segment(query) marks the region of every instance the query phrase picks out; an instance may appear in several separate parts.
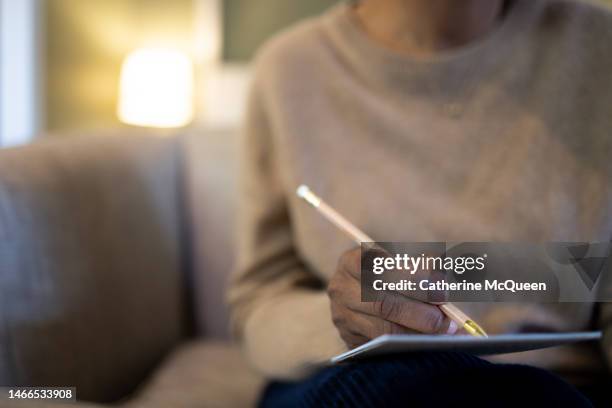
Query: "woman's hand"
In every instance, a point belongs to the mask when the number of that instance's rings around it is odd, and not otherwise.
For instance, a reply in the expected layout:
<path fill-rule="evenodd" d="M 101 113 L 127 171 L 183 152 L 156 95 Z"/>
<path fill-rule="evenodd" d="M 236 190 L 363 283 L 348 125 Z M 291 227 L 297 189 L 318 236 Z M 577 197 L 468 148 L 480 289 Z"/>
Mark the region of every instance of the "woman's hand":
<path fill-rule="evenodd" d="M 342 338 L 349 348 L 353 348 L 383 334 L 419 333 L 432 334 L 453 334 L 457 332 L 457 324 L 445 316 L 440 309 L 436 306 L 398 294 L 390 294 L 382 291 L 378 300 L 374 302 L 361 302 L 361 296 L 360 277 L 361 273 L 361 248 L 357 247 L 342 254 L 339 260 L 337 268 L 327 288 L 331 303 L 332 319 Z"/>

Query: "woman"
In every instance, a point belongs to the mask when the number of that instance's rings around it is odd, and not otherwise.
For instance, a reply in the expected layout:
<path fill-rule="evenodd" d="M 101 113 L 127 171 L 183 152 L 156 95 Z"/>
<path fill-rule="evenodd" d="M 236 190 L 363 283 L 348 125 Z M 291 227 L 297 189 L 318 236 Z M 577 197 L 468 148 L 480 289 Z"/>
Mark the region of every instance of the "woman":
<path fill-rule="evenodd" d="M 295 197 L 296 186 L 305 183 L 372 237 L 381 241 L 609 241 L 612 230 L 611 142 L 612 116 L 612 15 L 601 7 L 569 1 L 523 0 L 364 0 L 351 4 L 340 4 L 321 17 L 306 22 L 274 39 L 259 53 L 243 143 L 239 263 L 230 292 L 235 328 L 253 365 L 276 381 L 264 392 L 262 406 L 278 406 L 298 400 L 307 405 L 367 406 L 371 404 L 440 404 L 474 402 L 475 383 L 485 405 L 526 403 L 523 389 L 534 402 L 556 402 L 572 406 L 589 405 L 584 397 L 549 371 L 526 366 L 495 364 L 460 354 L 436 354 L 379 360 L 311 373 L 312 364 L 388 332 L 454 333 L 458 329 L 434 306 L 416 301 L 402 301 L 385 310 L 359 300 L 359 253 L 345 236 Z M 607 332 L 610 310 L 587 304 L 474 304 L 460 306 L 493 333 L 527 330 L 563 331 L 584 330 L 596 324 Z M 603 359 L 594 348 L 581 350 L 577 346 L 519 355 L 520 362 L 586 377 L 601 378 Z M 604 344 L 605 355 L 610 359 L 612 345 Z"/>

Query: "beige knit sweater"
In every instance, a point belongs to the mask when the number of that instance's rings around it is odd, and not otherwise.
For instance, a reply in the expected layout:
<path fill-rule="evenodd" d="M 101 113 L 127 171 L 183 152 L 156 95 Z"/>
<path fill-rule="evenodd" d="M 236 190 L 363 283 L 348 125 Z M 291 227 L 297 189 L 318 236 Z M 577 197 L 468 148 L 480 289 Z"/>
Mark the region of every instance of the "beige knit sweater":
<path fill-rule="evenodd" d="M 329 302 L 323 288 L 334 272 L 339 255 L 355 244 L 294 195 L 297 185 L 305 183 L 372 237 L 384 241 L 608 241 L 612 232 L 612 13 L 599 7 L 570 1 L 517 0 L 497 29 L 476 43 L 422 60 L 398 55 L 374 43 L 361 30 L 347 4 L 340 4 L 324 15 L 305 22 L 272 40 L 258 55 L 242 146 L 242 178 L 239 211 L 239 260 L 230 291 L 234 325 L 252 364 L 272 378 L 295 378 L 305 374 L 310 364 L 322 361 L 345 349 L 330 318 Z M 528 330 L 572 331 L 600 326 L 607 332 L 607 355 L 612 354 L 612 330 L 608 328 L 612 314 L 603 304 L 480 304 L 460 304 L 491 333 Z M 601 370 L 605 359 L 596 345 L 584 345 L 513 355 L 509 357 L 571 374 Z"/>

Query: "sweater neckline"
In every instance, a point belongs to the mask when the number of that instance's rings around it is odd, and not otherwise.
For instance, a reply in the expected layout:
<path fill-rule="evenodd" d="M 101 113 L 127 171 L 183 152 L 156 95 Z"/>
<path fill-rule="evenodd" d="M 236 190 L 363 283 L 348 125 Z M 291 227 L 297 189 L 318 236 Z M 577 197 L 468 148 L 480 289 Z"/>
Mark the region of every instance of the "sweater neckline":
<path fill-rule="evenodd" d="M 345 3 L 340 4 L 331 9 L 324 24 L 326 30 L 337 49 L 348 61 L 354 70 L 361 74 L 390 85 L 394 88 L 405 86 L 419 87 L 425 82 L 436 81 L 439 87 L 454 86 L 458 81 L 469 81 L 475 77 L 480 78 L 509 58 L 512 50 L 526 32 L 529 25 L 536 17 L 540 0 L 514 0 L 503 19 L 497 26 L 484 36 L 466 45 L 438 52 L 429 57 L 417 58 L 391 50 L 376 42 L 365 32 L 353 11 L 352 5 Z"/>

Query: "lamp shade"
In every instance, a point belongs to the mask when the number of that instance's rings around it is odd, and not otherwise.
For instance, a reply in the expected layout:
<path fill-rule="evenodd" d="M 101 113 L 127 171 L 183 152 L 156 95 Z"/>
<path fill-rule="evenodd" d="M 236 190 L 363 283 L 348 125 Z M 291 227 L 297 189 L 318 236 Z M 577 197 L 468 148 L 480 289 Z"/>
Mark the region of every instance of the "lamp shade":
<path fill-rule="evenodd" d="M 186 126 L 193 118 L 193 97 L 194 79 L 193 64 L 188 56 L 178 50 L 159 48 L 143 48 L 130 53 L 124 61 L 121 72 L 118 111 L 119 119 L 125 123 L 138 126 L 169 128 Z"/>

